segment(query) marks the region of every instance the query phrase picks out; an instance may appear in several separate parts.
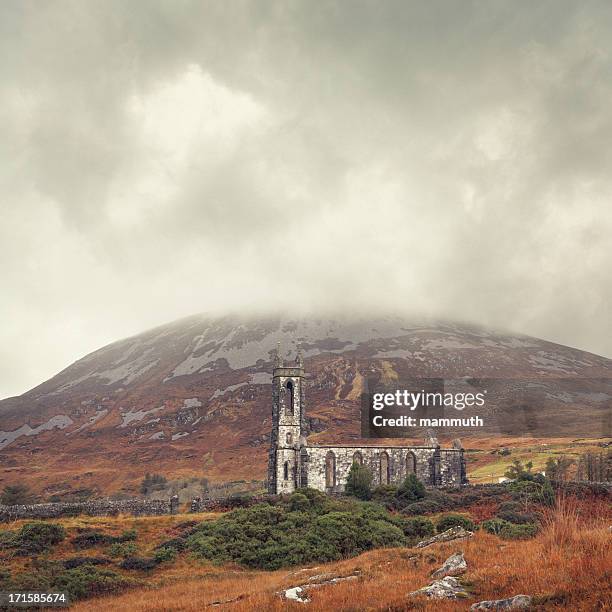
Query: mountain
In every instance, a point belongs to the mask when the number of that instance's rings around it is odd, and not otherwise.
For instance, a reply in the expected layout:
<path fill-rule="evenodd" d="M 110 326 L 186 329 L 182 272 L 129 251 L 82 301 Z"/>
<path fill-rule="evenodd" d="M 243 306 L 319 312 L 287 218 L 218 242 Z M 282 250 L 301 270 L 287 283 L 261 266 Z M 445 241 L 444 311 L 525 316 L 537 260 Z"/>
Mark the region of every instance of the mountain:
<path fill-rule="evenodd" d="M 145 472 L 157 472 L 174 477 L 206 476 L 214 481 L 264 478 L 271 417 L 271 363 L 278 342 L 285 359 L 294 359 L 298 344 L 303 352 L 309 377 L 307 388 L 307 411 L 314 441 L 351 442 L 359 437 L 360 397 L 366 378 L 390 379 L 402 377 L 582 378 L 611 378 L 612 360 L 530 337 L 490 330 L 464 323 L 419 321 L 392 317 L 351 319 L 213 318 L 192 316 L 108 345 L 82 358 L 46 382 L 19 397 L 0 400 L 0 486 L 22 480 L 46 494 L 88 487 L 103 492 L 131 491 Z"/>

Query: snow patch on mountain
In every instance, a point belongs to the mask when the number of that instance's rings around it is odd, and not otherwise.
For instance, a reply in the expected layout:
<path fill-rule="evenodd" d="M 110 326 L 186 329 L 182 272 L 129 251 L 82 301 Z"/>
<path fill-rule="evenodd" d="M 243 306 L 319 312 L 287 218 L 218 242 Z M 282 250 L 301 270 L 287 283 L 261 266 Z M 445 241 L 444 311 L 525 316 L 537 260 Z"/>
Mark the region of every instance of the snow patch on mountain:
<path fill-rule="evenodd" d="M 144 410 L 132 411 L 131 408 L 129 412 L 121 413 L 122 423 L 117 427 L 124 428 L 134 421 L 141 421 L 146 415 L 153 414 L 165 408 L 165 406 L 162 406 L 148 410 Z"/>
<path fill-rule="evenodd" d="M 45 431 L 49 431 L 55 429 L 64 429 L 73 423 L 72 419 L 66 415 L 55 415 L 45 423 L 33 428 L 26 424 L 15 430 L 7 432 L 3 431 L 0 431 L 0 449 L 4 448 L 22 436 L 30 436 L 37 435 Z"/>

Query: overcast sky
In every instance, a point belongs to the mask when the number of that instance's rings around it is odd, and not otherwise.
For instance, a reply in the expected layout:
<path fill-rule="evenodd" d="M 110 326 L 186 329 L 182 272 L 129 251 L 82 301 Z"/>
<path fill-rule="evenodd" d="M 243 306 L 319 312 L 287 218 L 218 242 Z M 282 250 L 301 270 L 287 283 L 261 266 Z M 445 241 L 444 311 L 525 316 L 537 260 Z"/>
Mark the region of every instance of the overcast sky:
<path fill-rule="evenodd" d="M 414 311 L 507 328 L 612 357 L 611 303 L 612 299 L 612 6 L 611 2 L 517 1 L 278 2 L 74 0 L 36 2 L 1 0 L 0 13 L 0 398 L 24 392 L 90 351 L 112 341 L 192 313 L 279 309 L 298 313 L 335 309 Z"/>

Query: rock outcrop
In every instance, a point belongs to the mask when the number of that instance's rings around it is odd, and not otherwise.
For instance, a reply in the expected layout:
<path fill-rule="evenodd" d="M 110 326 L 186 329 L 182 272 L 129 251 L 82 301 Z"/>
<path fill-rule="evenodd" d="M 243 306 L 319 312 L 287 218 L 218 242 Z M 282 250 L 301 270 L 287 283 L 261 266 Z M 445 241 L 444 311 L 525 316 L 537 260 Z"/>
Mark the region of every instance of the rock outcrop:
<path fill-rule="evenodd" d="M 463 574 L 467 569 L 467 563 L 462 552 L 458 552 L 450 556 L 439 569 L 432 573 L 432 578 L 442 578 L 448 576 L 457 576 Z"/>
<path fill-rule="evenodd" d="M 458 579 L 450 576 L 448 576 L 440 580 L 437 580 L 429 585 L 409 594 L 411 596 L 415 596 L 424 595 L 428 597 L 439 599 L 461 599 L 466 598 L 469 596 Z"/>
<path fill-rule="evenodd" d="M 465 530 L 462 526 L 457 526 L 449 529 L 426 540 L 419 542 L 416 546 L 416 548 L 423 548 L 436 543 L 452 541 L 454 540 L 467 538 L 473 536 L 473 532 Z"/>
<path fill-rule="evenodd" d="M 509 598 L 497 600 L 489 600 L 476 603 L 471 606 L 470 610 L 474 611 L 479 610 L 525 610 L 529 609 L 532 603 L 532 597 L 525 595 L 516 595 L 516 596 Z"/>

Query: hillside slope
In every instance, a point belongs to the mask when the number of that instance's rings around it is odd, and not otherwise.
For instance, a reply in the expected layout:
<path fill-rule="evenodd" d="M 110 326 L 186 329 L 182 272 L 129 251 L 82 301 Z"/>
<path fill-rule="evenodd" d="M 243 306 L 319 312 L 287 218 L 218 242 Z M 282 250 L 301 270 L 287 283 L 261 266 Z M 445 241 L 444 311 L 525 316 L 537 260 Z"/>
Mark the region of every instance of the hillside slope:
<path fill-rule="evenodd" d="M 278 341 L 286 358 L 294 358 L 298 344 L 304 353 L 309 378 L 307 388 L 307 410 L 315 440 L 350 441 L 359 437 L 359 401 L 365 377 L 392 378 L 406 376 L 525 378 L 611 378 L 612 360 L 529 337 L 503 333 L 459 323 L 415 321 L 394 317 L 347 320 L 312 319 L 298 320 L 275 318 L 245 319 L 192 316 L 106 346 L 77 361 L 51 379 L 19 397 L 0 401 L 0 485 L 22 480 L 43 486 L 46 494 L 82 487 L 111 492 L 131 488 L 146 471 L 178 476 L 205 475 L 213 480 L 256 479 L 264 476 L 270 424 L 271 360 Z"/>

